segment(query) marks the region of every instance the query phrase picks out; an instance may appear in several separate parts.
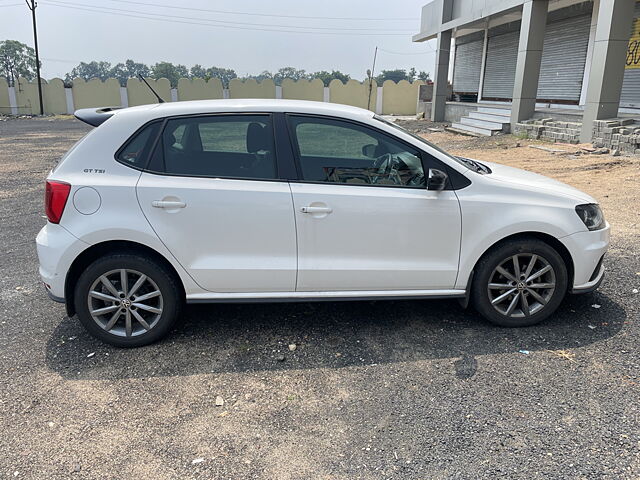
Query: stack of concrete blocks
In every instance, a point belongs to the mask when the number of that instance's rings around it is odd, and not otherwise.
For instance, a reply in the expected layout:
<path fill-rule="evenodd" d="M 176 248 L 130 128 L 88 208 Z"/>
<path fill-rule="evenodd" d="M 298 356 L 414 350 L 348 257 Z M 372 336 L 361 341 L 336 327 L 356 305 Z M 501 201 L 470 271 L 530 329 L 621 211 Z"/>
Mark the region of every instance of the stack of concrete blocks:
<path fill-rule="evenodd" d="M 534 123 L 534 120 L 524 120 L 521 122 L 517 123 L 513 129 L 513 134 L 519 136 L 524 136 L 531 139 L 540 139 L 542 134 L 544 130 L 544 126 L 539 123 Z"/>
<path fill-rule="evenodd" d="M 640 125 L 635 125 L 633 119 L 628 118 L 624 119 L 597 120 L 593 122 L 593 131 L 592 140 L 595 147 L 600 148 L 608 148 L 612 150 L 618 150 L 624 153 L 635 154 L 640 154 Z"/>
<path fill-rule="evenodd" d="M 582 124 L 577 122 L 554 121 L 552 118 L 544 118 L 546 119 L 525 120 L 515 125 L 514 134 L 518 134 L 525 135 L 529 138 L 546 140 L 555 142 L 570 143 L 576 144 L 579 143 Z"/>

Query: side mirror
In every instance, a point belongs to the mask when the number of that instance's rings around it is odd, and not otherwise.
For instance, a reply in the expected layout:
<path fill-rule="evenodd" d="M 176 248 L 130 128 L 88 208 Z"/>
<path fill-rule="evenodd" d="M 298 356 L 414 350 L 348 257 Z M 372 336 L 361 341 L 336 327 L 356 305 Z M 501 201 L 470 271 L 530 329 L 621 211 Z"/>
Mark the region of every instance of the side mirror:
<path fill-rule="evenodd" d="M 448 179 L 448 175 L 441 170 L 435 169 L 429 169 L 427 186 L 427 190 L 438 191 L 444 190 Z"/>
<path fill-rule="evenodd" d="M 375 154 L 377 146 L 373 144 L 367 144 L 362 147 L 362 154 L 366 157 L 371 158 L 375 158 Z"/>

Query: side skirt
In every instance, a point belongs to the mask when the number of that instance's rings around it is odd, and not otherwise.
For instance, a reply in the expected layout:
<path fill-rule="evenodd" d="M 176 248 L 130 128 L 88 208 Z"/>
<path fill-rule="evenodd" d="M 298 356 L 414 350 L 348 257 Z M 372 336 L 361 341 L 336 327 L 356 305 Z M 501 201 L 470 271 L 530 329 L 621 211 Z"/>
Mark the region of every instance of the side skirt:
<path fill-rule="evenodd" d="M 210 303 L 263 303 L 296 302 L 342 301 L 385 300 L 437 299 L 458 298 L 465 298 L 466 294 L 465 290 L 432 290 L 430 291 L 398 291 L 394 292 L 384 291 L 324 292 L 285 292 L 213 294 L 202 294 L 188 295 L 186 299 L 187 304 Z"/>

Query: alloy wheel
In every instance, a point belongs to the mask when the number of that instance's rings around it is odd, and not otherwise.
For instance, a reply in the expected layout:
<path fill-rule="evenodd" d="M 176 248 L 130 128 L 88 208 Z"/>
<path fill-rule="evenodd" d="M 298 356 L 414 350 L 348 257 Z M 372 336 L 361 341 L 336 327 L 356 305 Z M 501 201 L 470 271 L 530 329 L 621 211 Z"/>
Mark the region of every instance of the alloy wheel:
<path fill-rule="evenodd" d="M 487 290 L 488 297 L 493 308 L 503 316 L 515 318 L 529 317 L 543 310 L 552 297 L 556 287 L 556 274 L 550 263 L 540 255 L 529 253 L 521 253 L 509 257 L 500 262 L 490 275 Z"/>
<path fill-rule="evenodd" d="M 87 296 L 89 311 L 94 321 L 104 330 L 114 335 L 126 337 L 138 336 L 150 330 L 158 323 L 163 311 L 163 296 L 156 283 L 146 275 L 138 271 L 129 269 L 117 269 L 108 272 L 98 277 L 93 283 Z"/>

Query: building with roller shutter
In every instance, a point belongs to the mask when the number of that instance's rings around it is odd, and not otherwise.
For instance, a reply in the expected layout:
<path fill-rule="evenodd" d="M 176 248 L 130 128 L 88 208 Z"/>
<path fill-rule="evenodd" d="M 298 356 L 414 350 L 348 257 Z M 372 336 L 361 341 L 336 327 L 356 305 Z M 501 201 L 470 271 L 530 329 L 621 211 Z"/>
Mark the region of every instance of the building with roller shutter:
<path fill-rule="evenodd" d="M 486 134 L 515 127 L 520 122 L 543 116 L 575 119 L 580 130 L 580 141 L 591 141 L 595 121 L 640 113 L 640 1 L 628 0 L 433 0 L 422 7 L 421 32 L 412 38 L 416 43 L 437 38 L 436 61 L 433 92 L 429 113 L 434 121 L 452 121 L 459 128 Z M 448 83 L 452 84 L 453 96 L 447 93 Z"/>

